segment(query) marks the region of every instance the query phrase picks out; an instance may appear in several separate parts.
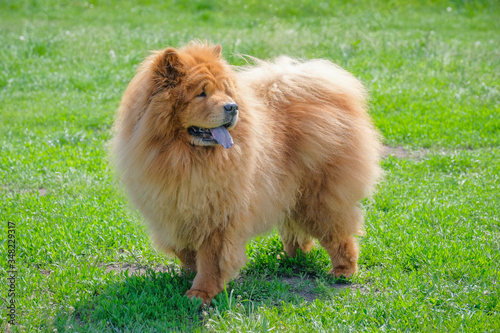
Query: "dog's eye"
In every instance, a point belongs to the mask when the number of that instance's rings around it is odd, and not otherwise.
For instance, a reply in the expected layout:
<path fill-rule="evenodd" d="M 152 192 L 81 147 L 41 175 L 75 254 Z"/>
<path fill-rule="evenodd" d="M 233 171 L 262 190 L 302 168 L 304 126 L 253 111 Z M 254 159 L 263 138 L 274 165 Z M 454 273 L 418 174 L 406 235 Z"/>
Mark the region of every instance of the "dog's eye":
<path fill-rule="evenodd" d="M 206 97 L 206 94 L 204 90 L 203 92 L 202 92 L 198 95 L 195 97 L 202 97 L 202 98 Z"/>

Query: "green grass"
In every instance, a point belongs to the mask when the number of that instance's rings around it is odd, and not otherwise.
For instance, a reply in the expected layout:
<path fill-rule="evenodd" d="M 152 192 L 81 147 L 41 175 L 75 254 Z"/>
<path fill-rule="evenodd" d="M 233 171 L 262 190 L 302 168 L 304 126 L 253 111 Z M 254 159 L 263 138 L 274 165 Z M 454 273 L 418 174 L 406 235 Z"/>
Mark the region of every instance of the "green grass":
<path fill-rule="evenodd" d="M 268 331 L 312 332 L 325 331 L 500 331 L 499 273 L 500 249 L 500 7 L 498 1 L 368 1 L 340 2 L 296 1 L 95 1 L 4 1 L 0 3 L 0 232 L 0 330 L 77 332 L 94 331 L 209 331 L 217 332 Z M 282 54 L 305 58 L 328 58 L 360 77 L 369 89 L 372 116 L 389 146 L 402 146 L 415 153 L 408 158 L 389 157 L 382 162 L 387 176 L 374 197 L 364 201 L 367 235 L 361 238 L 360 273 L 348 281 L 328 278 L 329 259 L 321 247 L 295 259 L 277 259 L 283 249 L 275 232 L 252 240 L 247 247 L 249 261 L 235 281 L 231 282 L 210 308 L 200 309 L 182 296 L 193 278 L 180 276 L 177 263 L 153 249 L 139 214 L 131 209 L 107 164 L 107 145 L 114 114 L 122 94 L 138 63 L 153 49 L 182 45 L 193 39 L 206 39 L 222 44 L 225 57 L 233 64 L 243 64 L 237 52 L 267 59 Z M 16 286 L 17 326 L 7 326 L 7 221 L 16 223 Z M 131 271 L 106 269 L 126 265 Z M 132 272 L 142 266 L 147 273 Z"/>

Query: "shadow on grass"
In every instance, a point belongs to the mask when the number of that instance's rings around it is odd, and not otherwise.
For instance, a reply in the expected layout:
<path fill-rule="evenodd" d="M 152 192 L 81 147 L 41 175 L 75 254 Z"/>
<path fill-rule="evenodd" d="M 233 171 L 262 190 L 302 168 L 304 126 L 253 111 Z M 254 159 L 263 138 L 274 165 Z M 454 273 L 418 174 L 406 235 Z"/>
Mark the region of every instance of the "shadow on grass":
<path fill-rule="evenodd" d="M 157 331 L 185 331 L 201 330 L 214 313 L 221 319 L 227 311 L 239 308 L 245 313 L 245 308 L 252 309 L 256 306 L 280 306 L 286 303 L 298 304 L 307 301 L 330 297 L 340 290 L 353 287 L 347 280 L 336 280 L 328 277 L 321 261 L 317 261 L 316 254 L 299 254 L 294 258 L 279 258 L 279 266 L 272 260 L 266 264 L 251 262 L 243 271 L 243 275 L 228 284 L 227 288 L 215 298 L 211 308 L 199 307 L 201 301 L 193 302 L 183 296 L 190 287 L 194 276 L 185 276 L 172 266 L 155 269 L 125 265 L 121 267 L 108 265 L 107 271 L 113 270 L 117 275 L 119 282 L 109 284 L 96 290 L 93 295 L 77 303 L 69 311 L 61 310 L 57 315 L 53 325 L 59 332 L 88 331 L 118 331 L 122 332 Z"/>
<path fill-rule="evenodd" d="M 191 285 L 193 276 L 187 277 L 173 270 L 169 272 L 156 272 L 151 269 L 146 269 L 145 273 L 132 274 L 128 270 L 119 272 L 121 278 L 119 282 L 110 284 L 95 292 L 93 296 L 78 303 L 69 311 L 61 311 L 57 314 L 54 325 L 58 332 L 75 331 L 116 331 L 137 332 L 146 330 L 159 331 L 172 330 L 189 331 L 193 325 L 197 326 L 200 320 L 199 309 L 200 302 L 193 302 L 183 296 Z"/>

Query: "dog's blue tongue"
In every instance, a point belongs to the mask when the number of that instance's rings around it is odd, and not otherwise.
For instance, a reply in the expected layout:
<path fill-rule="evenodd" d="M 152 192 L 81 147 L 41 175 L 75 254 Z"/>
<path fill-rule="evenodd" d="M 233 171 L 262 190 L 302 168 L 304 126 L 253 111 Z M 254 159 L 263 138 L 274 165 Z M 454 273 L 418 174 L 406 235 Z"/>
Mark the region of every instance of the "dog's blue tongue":
<path fill-rule="evenodd" d="M 218 127 L 210 129 L 212 135 L 217 142 L 222 145 L 225 149 L 232 147 L 233 143 L 234 143 L 232 138 L 227 128 L 223 126 Z"/>

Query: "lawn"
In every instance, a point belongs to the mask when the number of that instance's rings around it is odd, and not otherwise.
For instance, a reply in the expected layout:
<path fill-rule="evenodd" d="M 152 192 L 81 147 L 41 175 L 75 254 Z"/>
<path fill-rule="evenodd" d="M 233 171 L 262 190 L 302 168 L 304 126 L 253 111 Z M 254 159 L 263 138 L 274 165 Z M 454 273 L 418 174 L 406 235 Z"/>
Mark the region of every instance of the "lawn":
<path fill-rule="evenodd" d="M 227 1 L 109 1 L 1 0 L 0 5 L 0 293 L 0 330 L 10 332 L 154 332 L 158 331 L 231 332 L 431 331 L 500 332 L 500 3 L 494 0 L 356 1 Z M 153 248 L 139 213 L 131 208 L 108 163 L 107 152 L 111 125 L 121 97 L 138 64 L 151 50 L 182 45 L 193 39 L 209 40 L 222 45 L 225 57 L 234 65 L 244 64 L 238 53 L 266 59 L 283 54 L 301 58 L 329 58 L 362 79 L 370 93 L 370 111 L 392 154 L 381 162 L 387 175 L 374 196 L 362 202 L 366 215 L 366 236 L 360 238 L 359 274 L 349 280 L 328 277 L 329 257 L 320 247 L 295 259 L 279 258 L 282 247 L 276 232 L 256 238 L 247 245 L 248 263 L 210 307 L 202 309 L 182 296 L 193 279 L 178 275 L 178 262 Z M 15 325 L 8 324 L 13 303 L 15 307 Z"/>

